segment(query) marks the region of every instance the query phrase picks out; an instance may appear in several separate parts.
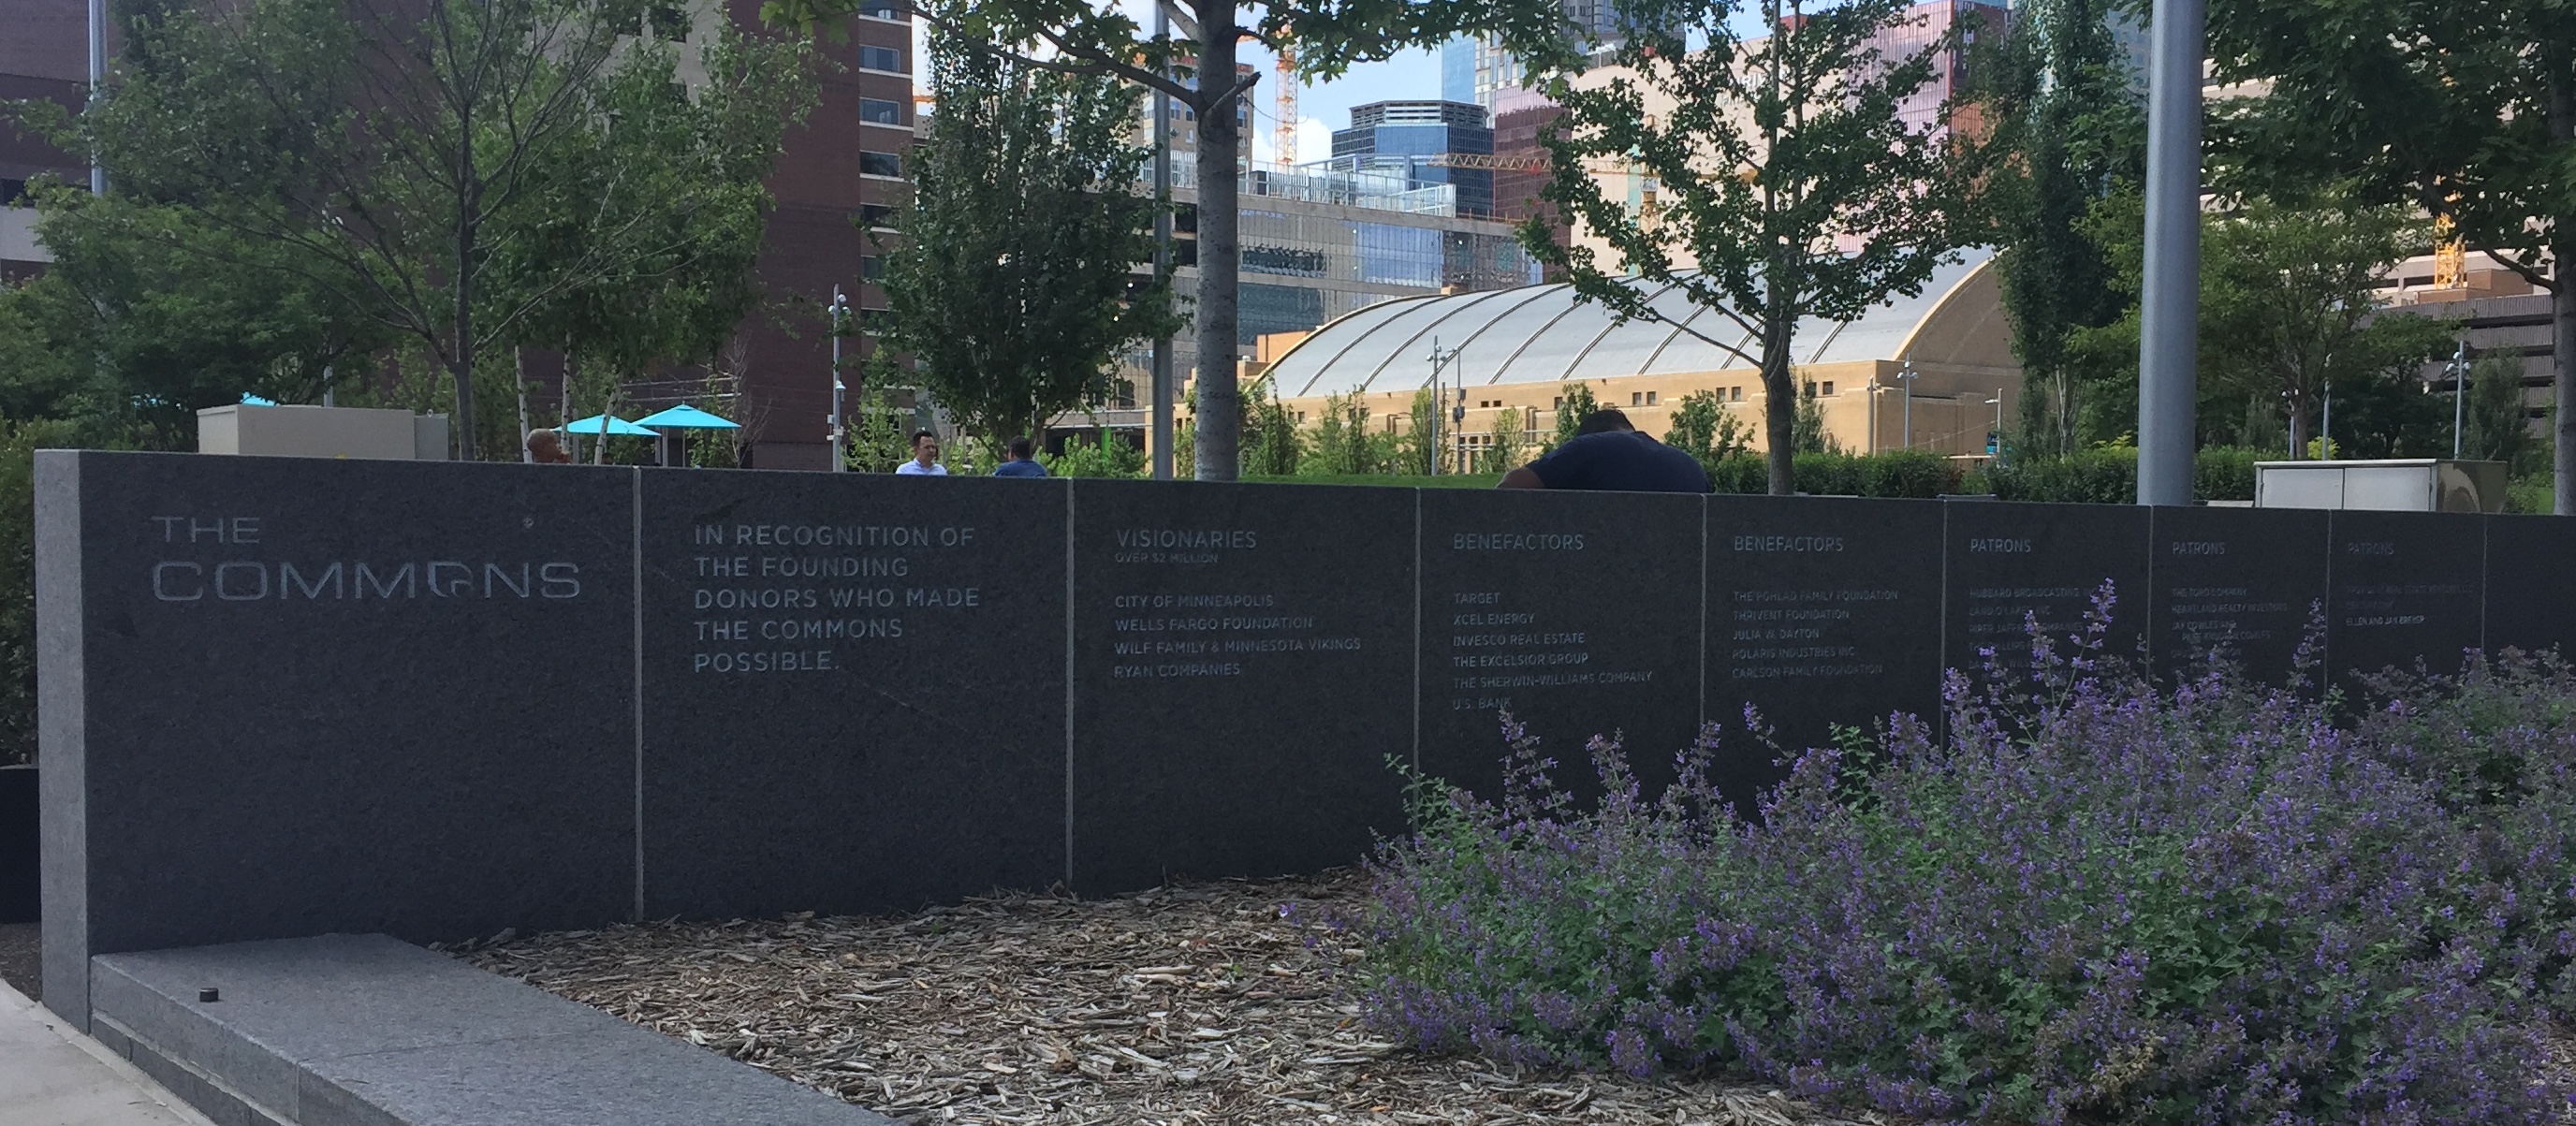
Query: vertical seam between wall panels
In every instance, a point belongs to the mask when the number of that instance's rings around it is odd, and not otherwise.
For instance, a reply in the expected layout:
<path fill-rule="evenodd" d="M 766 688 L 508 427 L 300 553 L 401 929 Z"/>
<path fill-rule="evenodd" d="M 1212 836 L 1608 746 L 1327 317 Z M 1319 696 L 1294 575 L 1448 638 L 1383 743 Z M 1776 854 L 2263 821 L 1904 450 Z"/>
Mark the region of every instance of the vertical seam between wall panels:
<path fill-rule="evenodd" d="M 1413 729 L 1412 766 L 1417 773 L 1421 768 L 1420 750 L 1422 739 L 1422 695 L 1424 615 L 1423 610 L 1424 555 L 1423 542 L 1422 489 L 1417 486 L 1415 490 L 1415 556 L 1414 563 L 1416 583 L 1414 603 L 1413 656 Z"/>
<path fill-rule="evenodd" d="M 2156 596 L 2157 589 L 2155 575 L 2158 553 L 2153 545 L 2158 542 L 2157 525 L 2161 507 L 2150 505 L 2149 512 L 2148 538 L 2145 546 L 2147 554 L 2144 598 L 2146 617 L 2143 636 L 2146 674 L 2152 679 L 2156 669 L 2157 645 L 2155 632 Z"/>
<path fill-rule="evenodd" d="M 1698 721 L 1693 734 L 1695 741 L 1708 722 L 1706 707 L 1709 602 L 1707 588 L 1709 580 L 1709 525 L 1713 515 L 1707 510 L 1712 501 L 1708 495 L 1701 496 L 1701 521 L 1699 591 L 1700 611 L 1698 647 L 1698 700 L 1697 711 Z"/>
<path fill-rule="evenodd" d="M 631 635 L 633 650 L 633 690 L 631 719 L 634 729 L 633 764 L 633 804 L 634 866 L 633 916 L 640 923 L 645 914 L 644 708 L 643 587 L 644 581 L 642 472 L 640 467 L 631 470 L 631 556 L 632 578 Z"/>
<path fill-rule="evenodd" d="M 1935 687 L 1937 694 L 1946 681 L 1948 651 L 1947 647 L 1948 609 L 1950 586 L 1948 574 L 1949 520 L 1951 502 L 1937 501 L 1942 517 L 1936 548 L 1939 556 L 1939 593 L 1937 604 L 1939 618 L 1936 630 L 1936 668 L 1939 672 Z"/>
<path fill-rule="evenodd" d="M 2489 612 L 2491 556 L 2491 531 L 2495 517 L 2482 514 L 2479 518 L 2481 530 L 2481 552 L 2480 569 L 2478 574 L 2480 599 L 2479 612 L 2480 637 L 2479 649 L 2482 656 L 2490 650 L 2488 627 Z"/>
<path fill-rule="evenodd" d="M 2331 676 L 2334 669 L 2334 655 L 2332 651 L 2333 575 L 2335 557 L 2333 547 L 2339 540 L 2337 513 L 2331 510 L 2326 513 L 2328 525 L 2325 583 L 2318 610 L 2320 657 L 2318 688 L 2321 696 L 2332 685 Z"/>
<path fill-rule="evenodd" d="M 1075 594 L 1075 482 L 1068 478 L 1065 483 L 1066 492 L 1064 558 L 1065 569 L 1064 732 L 1063 762 L 1064 774 L 1063 820 L 1064 884 L 1068 891 L 1074 887 L 1074 853 L 1075 663 L 1076 629 Z"/>

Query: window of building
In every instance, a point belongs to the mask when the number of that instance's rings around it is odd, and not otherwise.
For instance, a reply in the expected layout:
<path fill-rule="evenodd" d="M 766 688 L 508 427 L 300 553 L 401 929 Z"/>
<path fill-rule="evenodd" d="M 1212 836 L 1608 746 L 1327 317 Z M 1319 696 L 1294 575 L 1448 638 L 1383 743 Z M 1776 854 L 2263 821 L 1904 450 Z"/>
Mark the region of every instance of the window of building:
<path fill-rule="evenodd" d="M 1555 396 L 1553 403 L 1554 409 L 1562 410 L 1564 406 L 1564 400 L 1563 396 Z"/>
<path fill-rule="evenodd" d="M 885 272 L 884 260 L 881 256 L 867 255 L 860 258 L 860 275 L 862 279 L 871 281 L 883 279 Z"/>
<path fill-rule="evenodd" d="M 1740 384 L 1732 388 L 1731 400 L 1739 402 L 1744 400 L 1744 389 Z"/>
<path fill-rule="evenodd" d="M 1642 406 L 1645 402 L 1645 395 L 1641 392 L 1632 392 L 1631 399 L 1631 406 Z"/>
<path fill-rule="evenodd" d="M 1651 406 L 1658 405 L 1659 392 L 1649 391 L 1645 393 L 1644 399 L 1645 405 Z"/>
<path fill-rule="evenodd" d="M 858 14 L 869 18 L 899 20 L 904 18 L 895 0 L 860 0 Z"/>
<path fill-rule="evenodd" d="M 872 228 L 886 228 L 891 226 L 891 221 L 895 208 L 885 205 L 863 204 L 860 209 L 860 220 L 863 227 Z"/>
<path fill-rule="evenodd" d="M 893 177 L 899 177 L 903 174 L 901 157 L 896 154 L 870 151 L 863 151 L 860 155 L 860 171 L 863 175 Z"/>
<path fill-rule="evenodd" d="M 1823 396 L 1831 396 L 1835 394 L 1835 384 L 1831 381 L 1824 381 L 1821 386 L 1821 390 L 1820 394 Z"/>
<path fill-rule="evenodd" d="M 672 5 L 655 5 L 648 10 L 647 16 L 653 35 L 657 38 L 668 41 L 685 41 L 692 23 L 683 7 Z"/>
<path fill-rule="evenodd" d="M 863 98 L 860 101 L 860 114 L 863 121 L 873 123 L 889 125 L 898 125 L 902 124 L 900 103 L 890 100 Z"/>
<path fill-rule="evenodd" d="M 894 73 L 906 73 L 902 51 L 898 48 L 863 45 L 859 49 L 859 65 L 861 69 Z"/>

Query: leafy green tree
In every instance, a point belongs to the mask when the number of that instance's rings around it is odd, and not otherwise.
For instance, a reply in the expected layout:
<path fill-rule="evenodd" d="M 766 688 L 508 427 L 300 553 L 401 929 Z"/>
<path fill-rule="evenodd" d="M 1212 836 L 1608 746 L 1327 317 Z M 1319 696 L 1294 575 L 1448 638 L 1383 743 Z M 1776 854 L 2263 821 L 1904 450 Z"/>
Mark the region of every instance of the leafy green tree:
<path fill-rule="evenodd" d="M 1277 398 L 1275 381 L 1265 374 L 1247 389 L 1243 454 L 1244 470 L 1248 473 L 1275 476 L 1291 475 L 1297 472 L 1303 451 L 1303 441 L 1294 417 Z"/>
<path fill-rule="evenodd" d="M 1686 395 L 1672 413 L 1670 428 L 1663 443 L 1688 452 L 1706 466 L 1750 451 L 1749 434 L 1745 426 L 1723 403 L 1715 391 L 1703 390 Z"/>
<path fill-rule="evenodd" d="M 2259 198 L 2205 216 L 2199 322 L 2203 444 L 2280 446 L 2268 439 L 2282 433 L 2290 450 L 2305 451 L 2324 420 L 2326 395 L 2335 394 L 2336 443 L 2347 451 L 2430 453 L 2432 407 L 2414 373 L 2422 361 L 2449 348 L 2450 325 L 2429 317 L 2382 310 L 2374 298 L 2376 277 L 2422 244 L 2422 224 L 2401 208 L 2360 206 L 2330 195 L 2295 205 Z M 2137 308 L 2143 257 L 2143 211 L 2136 193 L 2123 193 L 2097 206 L 2092 230 L 2114 254 L 2117 290 L 2132 303 L 2120 321 L 2072 336 L 2076 348 L 2103 358 L 2102 377 L 2089 395 L 2091 436 L 2100 441 L 2134 432 L 2136 403 Z M 2249 427 L 2248 420 L 2277 419 L 2281 429 Z"/>
<path fill-rule="evenodd" d="M 1544 136 L 1555 172 L 1542 194 L 1577 221 L 1575 244 L 1559 247 L 1542 222 L 1525 223 L 1520 234 L 1528 251 L 1563 272 L 1580 296 L 1626 317 L 1664 322 L 1760 370 L 1767 394 L 1765 424 L 1771 492 L 1793 493 L 1798 391 L 1792 367 L 1792 335 L 1803 318 L 1851 321 L 1894 294 L 1918 292 L 1939 263 L 1976 235 L 1970 195 L 1986 147 L 1944 126 L 1909 124 L 1900 111 L 1930 84 L 1953 39 L 1945 38 L 1905 57 L 1886 57 L 1876 44 L 1915 21 L 1903 0 L 1854 0 L 1811 11 L 1792 0 L 1765 0 L 1748 10 L 1729 0 L 1641 0 L 1624 11 L 1640 30 L 1614 52 L 1626 75 L 1578 86 L 1563 69 L 1545 77 L 1546 92 L 1565 107 L 1557 130 Z M 1603 160 L 1632 161 L 1664 194 L 1652 212 L 1610 195 L 1590 166 Z M 1667 286 L 1713 316 L 1667 315 L 1648 299 Z M 1649 90 L 1672 103 L 1668 112 L 1648 113 Z M 1585 237 L 1607 244 L 1606 262 Z"/>
<path fill-rule="evenodd" d="M 1407 47 L 1437 44 L 1465 31 L 1503 32 L 1525 55 L 1563 56 L 1573 51 L 1559 0 L 1447 0 L 1437 4 L 1398 0 L 1271 0 L 1251 15 L 1235 0 L 1165 0 L 1178 35 L 1148 36 L 1127 7 L 1070 0 L 938 0 L 915 9 L 925 22 L 960 39 L 1037 67 L 1122 81 L 1170 95 L 1195 128 L 1198 281 L 1193 309 L 1201 397 L 1192 447 L 1199 479 L 1230 480 L 1240 473 L 1240 392 L 1232 359 L 1238 352 L 1240 98 L 1259 81 L 1259 72 L 1237 75 L 1238 47 L 1246 39 L 1277 49 L 1292 44 L 1302 75 L 1336 77 L 1354 63 L 1386 58 Z M 807 28 L 830 26 L 857 7 L 856 0 L 765 0 L 764 19 Z"/>
<path fill-rule="evenodd" d="M 2127 311 L 2112 283 L 2117 269 L 2105 249 L 2086 233 L 2084 221 L 2093 205 L 2123 184 L 2135 185 L 2143 175 L 2145 122 L 2130 70 L 2111 33 L 2112 0 L 2024 0 L 2013 8 L 2010 34 L 1981 42 L 1971 75 L 1995 123 L 1996 158 L 1990 187 L 1998 253 L 1995 262 L 2026 390 L 2019 404 L 2019 452 L 2062 455 L 2077 448 L 2081 354 L 2069 344 L 2073 332 L 2109 325 Z"/>
<path fill-rule="evenodd" d="M 2210 50 L 2219 80 L 2260 80 L 2266 96 L 2223 105 L 2211 133 L 2220 176 L 2263 191 L 2343 180 L 2366 202 L 2398 205 L 2450 220 L 2468 249 L 2482 252 L 2552 294 L 2555 401 L 2576 402 L 2576 286 L 2554 265 L 2576 251 L 2576 179 L 2567 172 L 2576 162 L 2576 18 L 2560 0 L 2500 0 L 2472 5 L 2410 0 L 2351 5 L 2292 0 L 2233 0 L 2209 12 Z M 2556 513 L 2576 513 L 2576 413 L 2559 412 L 2554 435 Z"/>
<path fill-rule="evenodd" d="M 939 29 L 930 38 L 936 115 L 913 159 L 914 201 L 893 220 L 901 241 L 887 248 L 885 286 L 889 303 L 879 356 L 910 355 L 916 377 L 971 432 L 1001 439 L 1038 432 L 1057 413 L 1106 399 L 1117 359 L 1133 344 L 1176 326 L 1164 281 L 1135 287 L 1134 264 L 1152 259 L 1153 199 L 1131 190 L 1150 152 L 1128 141 L 1141 101 L 1139 92 L 1114 80 L 1023 65 Z"/>
<path fill-rule="evenodd" d="M 1844 451 L 1830 433 L 1824 417 L 1817 382 L 1804 381 L 1798 396 L 1791 432 L 1791 449 L 1797 454 L 1840 454 Z"/>
<path fill-rule="evenodd" d="M 1528 417 L 1521 407 L 1506 407 L 1496 411 L 1489 432 L 1491 436 L 1488 447 L 1483 451 L 1484 471 L 1495 473 L 1506 472 L 1523 464 L 1526 459 Z"/>
<path fill-rule="evenodd" d="M 1390 436 L 1372 433 L 1371 414 L 1361 392 L 1328 397 L 1314 435 L 1312 454 L 1301 463 L 1302 468 L 1319 475 L 1352 475 L 1385 473 L 1396 455 Z"/>
<path fill-rule="evenodd" d="M 741 221 L 708 221 L 709 192 L 756 213 L 767 199 L 756 191 L 810 80 L 796 45 L 736 43 L 739 60 L 718 70 L 738 80 L 680 89 L 673 50 L 644 47 L 646 0 L 436 0 L 420 5 L 338 5 L 319 0 L 254 0 L 234 7 L 170 6 L 132 20 L 121 78 L 97 110 L 67 124 L 67 143 L 102 154 L 119 195 L 167 209 L 256 253 L 236 265 L 278 259 L 428 354 L 449 377 L 463 453 L 476 457 L 478 369 L 504 347 L 540 334 L 540 323 L 586 288 L 633 297 L 637 278 L 661 275 L 699 239 L 739 239 Z M 694 131 L 704 143 L 732 147 L 717 161 L 679 160 L 653 143 L 627 143 L 628 130 L 667 136 L 637 117 L 657 97 L 669 116 L 699 115 L 725 125 Z"/>
<path fill-rule="evenodd" d="M 1595 396 L 1587 383 L 1577 382 L 1561 385 L 1554 409 L 1554 427 L 1549 449 L 1560 446 L 1576 437 L 1582 420 L 1599 409 Z"/>
<path fill-rule="evenodd" d="M 2532 430 L 2530 412 L 2523 398 L 2521 360 L 2517 356 L 2499 355 L 2478 358 L 2471 366 L 2462 410 L 2461 447 L 2464 458 L 2505 462 L 2518 474 L 2531 471 L 2542 450 Z"/>

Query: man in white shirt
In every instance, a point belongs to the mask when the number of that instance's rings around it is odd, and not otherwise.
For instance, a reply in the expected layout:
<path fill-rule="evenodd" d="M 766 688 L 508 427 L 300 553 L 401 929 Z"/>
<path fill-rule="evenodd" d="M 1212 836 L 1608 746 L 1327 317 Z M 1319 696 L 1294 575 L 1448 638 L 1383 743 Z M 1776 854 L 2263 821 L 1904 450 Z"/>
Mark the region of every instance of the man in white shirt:
<path fill-rule="evenodd" d="M 942 476 L 949 475 L 946 467 L 939 463 L 939 444 L 934 432 L 925 430 L 916 432 L 913 437 L 914 458 L 897 466 L 897 475 L 927 475 Z"/>

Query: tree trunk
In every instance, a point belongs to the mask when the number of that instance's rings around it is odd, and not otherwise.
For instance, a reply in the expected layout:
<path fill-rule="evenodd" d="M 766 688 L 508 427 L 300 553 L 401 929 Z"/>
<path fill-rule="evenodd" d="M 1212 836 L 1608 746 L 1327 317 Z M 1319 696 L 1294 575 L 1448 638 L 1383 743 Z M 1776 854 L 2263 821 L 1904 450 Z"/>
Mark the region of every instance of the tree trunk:
<path fill-rule="evenodd" d="M 2289 459 L 2294 460 L 2305 460 L 2307 436 L 2304 425 L 2304 401 L 2296 398 L 2288 400 L 2286 419 L 2290 448 Z"/>
<path fill-rule="evenodd" d="M 2553 248 L 2553 288 L 2552 292 L 2554 392 L 2552 416 L 2554 425 L 2554 513 L 2563 516 L 2576 515 L 2576 408 L 2576 374 L 2576 277 L 2556 255 L 2566 253 L 2570 247 L 2564 242 Z M 2559 219 L 2555 230 L 2568 233 L 2571 219 Z"/>
<path fill-rule="evenodd" d="M 1203 103 L 1197 111 L 1197 303 L 1194 311 L 1197 354 L 1195 475 L 1198 480 L 1227 481 L 1238 479 L 1240 416 L 1237 355 L 1238 307 L 1238 97 L 1226 97 L 1212 105 Z M 1202 95 L 1233 88 L 1237 53 L 1234 0 L 1202 0 L 1197 6 L 1202 35 L 1199 85 Z"/>
<path fill-rule="evenodd" d="M 455 387 L 455 424 L 458 435 L 459 461 L 478 461 L 473 379 L 475 355 L 472 316 L 473 255 L 477 238 L 473 217 L 478 201 L 472 186 L 473 160 L 471 118 L 463 119 L 458 154 L 458 181 L 455 273 L 452 278 L 453 294 L 452 341 L 449 360 Z"/>
<path fill-rule="evenodd" d="M 1768 494 L 1785 497 L 1796 493 L 1794 469 L 1796 417 L 1801 403 L 1790 352 L 1796 318 L 1785 318 L 1775 314 L 1765 316 L 1762 355 L 1762 375 L 1765 391 L 1765 425 L 1767 442 Z M 1776 283 L 1765 281 L 1776 310 L 1780 291 Z M 1779 272 L 1775 264 L 1772 274 L 1776 278 Z"/>
<path fill-rule="evenodd" d="M 2576 515 L 2576 274 L 2561 255 L 2569 250 L 2575 216 L 2553 216 L 2551 257 L 2553 329 L 2554 513 L 2563 516 Z M 2562 157 L 2576 139 L 2576 90 L 2571 90 L 2567 73 L 2567 58 L 2562 46 L 2548 53 L 2548 130 Z"/>

